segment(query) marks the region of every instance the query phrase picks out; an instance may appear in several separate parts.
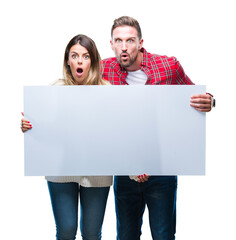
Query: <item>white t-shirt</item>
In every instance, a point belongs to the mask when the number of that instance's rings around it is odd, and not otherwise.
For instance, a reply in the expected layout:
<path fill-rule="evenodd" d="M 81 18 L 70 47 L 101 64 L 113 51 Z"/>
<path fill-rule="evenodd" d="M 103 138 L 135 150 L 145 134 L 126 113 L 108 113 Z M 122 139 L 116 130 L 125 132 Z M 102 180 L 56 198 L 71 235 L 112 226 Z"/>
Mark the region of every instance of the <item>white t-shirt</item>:
<path fill-rule="evenodd" d="M 127 74 L 125 81 L 126 79 L 126 82 L 130 85 L 145 85 L 145 84 L 147 80 L 147 76 L 144 71 L 140 70 L 136 70 L 138 71 L 131 71 L 133 72 L 128 71 L 128 76 Z"/>

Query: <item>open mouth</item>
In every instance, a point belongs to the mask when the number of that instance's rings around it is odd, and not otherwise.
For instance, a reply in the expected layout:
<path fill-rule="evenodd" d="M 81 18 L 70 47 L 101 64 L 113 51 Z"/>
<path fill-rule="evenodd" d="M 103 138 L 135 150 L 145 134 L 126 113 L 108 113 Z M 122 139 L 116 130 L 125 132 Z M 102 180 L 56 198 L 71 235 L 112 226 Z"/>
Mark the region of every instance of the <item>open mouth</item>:
<path fill-rule="evenodd" d="M 123 53 L 122 52 L 121 57 L 123 60 L 127 60 L 129 55 L 127 53 Z"/>
<path fill-rule="evenodd" d="M 76 72 L 77 70 L 77 73 L 82 74 L 83 73 L 83 69 L 81 68 L 77 68 Z"/>
<path fill-rule="evenodd" d="M 77 68 L 76 70 L 78 78 L 79 76 L 80 78 L 83 74 L 83 69 L 81 68 Z"/>

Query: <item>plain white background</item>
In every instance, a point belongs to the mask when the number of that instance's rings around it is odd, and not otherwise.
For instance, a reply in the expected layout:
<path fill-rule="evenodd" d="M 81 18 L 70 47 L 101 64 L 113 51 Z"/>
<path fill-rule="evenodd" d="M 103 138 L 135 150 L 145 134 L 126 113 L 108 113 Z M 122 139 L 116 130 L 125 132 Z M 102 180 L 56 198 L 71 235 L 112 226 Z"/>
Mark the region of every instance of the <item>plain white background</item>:
<path fill-rule="evenodd" d="M 193 82 L 207 85 L 207 90 L 213 94 L 217 100 L 217 108 L 207 115 L 207 129 L 206 176 L 189 176 L 179 177 L 177 207 L 177 239 L 184 240 L 232 239 L 234 236 L 236 208 L 235 185 L 236 181 L 235 172 L 235 121 L 235 60 L 236 48 L 235 25 L 236 19 L 233 1 L 204 0 L 194 1 L 187 0 L 145 1 L 81 1 L 69 0 L 45 1 L 14 0 L 1 2 L 0 7 L 1 36 L 0 41 L 1 80 L 0 97 L 1 110 L 0 127 L 1 146 L 0 155 L 1 167 L 0 182 L 1 186 L 0 209 L 1 239 L 55 239 L 55 227 L 46 182 L 43 177 L 24 177 L 24 165 L 23 136 L 20 130 L 20 114 L 23 109 L 23 85 L 47 85 L 62 76 L 62 68 L 64 49 L 69 40 L 75 35 L 82 33 L 91 37 L 96 43 L 102 58 L 114 56 L 109 46 L 110 36 L 110 29 L 114 19 L 123 15 L 128 15 L 137 19 L 140 23 L 143 32 L 144 46 L 149 52 L 172 56 L 176 56 Z M 115 239 L 115 221 L 113 191 L 111 188 L 103 228 L 103 240 Z M 142 239 L 147 240 L 151 239 L 148 221 L 148 211 L 145 211 Z M 80 239 L 80 231 L 76 239 Z"/>

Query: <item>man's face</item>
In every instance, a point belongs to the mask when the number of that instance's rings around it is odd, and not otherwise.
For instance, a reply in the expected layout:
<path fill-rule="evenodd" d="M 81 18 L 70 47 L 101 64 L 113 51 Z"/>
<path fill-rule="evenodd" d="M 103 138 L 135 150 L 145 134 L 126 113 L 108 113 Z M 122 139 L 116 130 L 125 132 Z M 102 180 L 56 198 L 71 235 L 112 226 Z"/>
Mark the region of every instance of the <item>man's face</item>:
<path fill-rule="evenodd" d="M 139 39 L 138 36 L 137 30 L 133 27 L 129 26 L 119 26 L 121 27 L 116 27 L 113 31 L 113 37 L 111 41 L 110 41 L 113 52 L 114 51 L 115 55 L 121 66 L 127 69 L 128 70 L 127 68 L 134 66 L 137 62 L 137 58 L 140 51 L 142 47 L 143 41 L 143 39 Z"/>

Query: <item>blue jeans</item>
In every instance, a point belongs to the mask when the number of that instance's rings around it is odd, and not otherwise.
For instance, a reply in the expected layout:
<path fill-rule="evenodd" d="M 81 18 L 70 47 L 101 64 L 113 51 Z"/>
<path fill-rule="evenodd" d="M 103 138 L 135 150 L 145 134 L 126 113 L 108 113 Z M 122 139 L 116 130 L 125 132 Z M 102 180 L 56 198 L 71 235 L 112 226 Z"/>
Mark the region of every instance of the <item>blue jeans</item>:
<path fill-rule="evenodd" d="M 128 176 L 115 176 L 114 183 L 115 202 L 117 221 L 117 240 L 139 240 L 141 235 L 142 217 L 145 209 L 145 205 L 147 205 L 149 212 L 149 221 L 152 237 L 155 240 L 175 240 L 176 214 L 176 202 L 177 180 L 177 176 L 151 176 L 147 182 L 143 183 L 139 183 L 133 180 L 130 180 Z"/>
<path fill-rule="evenodd" d="M 55 183 L 48 181 L 48 186 L 55 220 L 57 233 L 56 236 L 57 240 L 74 240 L 76 236 L 78 221 L 78 206 L 79 194 L 80 196 L 80 205 L 81 209 L 80 226 L 82 238 L 84 240 L 101 240 L 101 232 L 109 189 L 109 187 L 83 187 L 76 183 Z"/>

